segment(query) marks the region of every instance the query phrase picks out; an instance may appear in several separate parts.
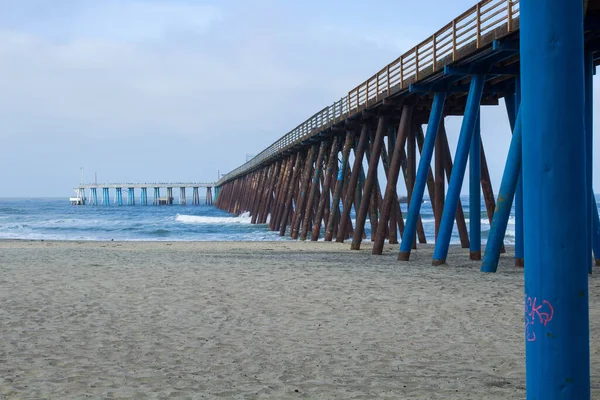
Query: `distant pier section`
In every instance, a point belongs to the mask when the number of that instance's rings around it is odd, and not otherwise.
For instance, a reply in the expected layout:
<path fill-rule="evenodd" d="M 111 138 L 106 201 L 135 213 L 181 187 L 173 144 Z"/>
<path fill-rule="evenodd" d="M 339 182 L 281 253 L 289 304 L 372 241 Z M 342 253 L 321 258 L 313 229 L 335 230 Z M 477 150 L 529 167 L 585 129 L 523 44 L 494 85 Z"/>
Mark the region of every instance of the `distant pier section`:
<path fill-rule="evenodd" d="M 176 182 L 174 183 L 97 183 L 81 184 L 74 189 L 76 197 L 70 197 L 70 203 L 74 205 L 102 205 L 107 206 L 112 204 L 120 206 L 125 205 L 133 206 L 137 204 L 148 205 L 148 192 L 149 188 L 153 192 L 152 205 L 170 205 L 174 204 L 173 188 L 179 189 L 179 193 L 178 204 L 183 205 L 187 204 L 186 190 L 192 188 L 192 205 L 200 205 L 200 189 L 206 189 L 205 205 L 213 205 L 213 191 L 214 183 L 187 182 Z M 165 196 L 161 196 L 161 189 L 166 189 Z M 136 202 L 136 188 L 139 192 L 138 202 Z M 111 197 L 111 190 L 114 190 L 112 198 Z"/>

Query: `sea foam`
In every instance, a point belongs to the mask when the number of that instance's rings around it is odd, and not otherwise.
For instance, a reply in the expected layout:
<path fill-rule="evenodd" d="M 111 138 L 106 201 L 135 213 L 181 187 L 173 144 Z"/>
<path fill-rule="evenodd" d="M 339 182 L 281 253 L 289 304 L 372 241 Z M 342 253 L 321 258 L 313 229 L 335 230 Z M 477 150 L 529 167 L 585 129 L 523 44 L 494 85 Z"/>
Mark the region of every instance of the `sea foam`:
<path fill-rule="evenodd" d="M 219 224 L 217 225 L 226 224 L 250 224 L 251 220 L 250 213 L 246 212 L 236 217 L 216 217 L 208 216 L 186 215 L 177 214 L 175 220 L 182 223 L 189 224 L 203 224 L 212 225 Z"/>

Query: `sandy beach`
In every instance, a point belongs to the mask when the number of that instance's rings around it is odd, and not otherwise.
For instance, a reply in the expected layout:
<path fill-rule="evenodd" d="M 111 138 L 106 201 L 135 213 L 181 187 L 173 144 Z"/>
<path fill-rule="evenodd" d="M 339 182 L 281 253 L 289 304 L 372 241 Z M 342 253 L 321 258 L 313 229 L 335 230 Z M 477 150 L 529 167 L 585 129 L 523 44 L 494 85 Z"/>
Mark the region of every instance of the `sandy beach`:
<path fill-rule="evenodd" d="M 68 242 L 0 241 L 0 399 L 41 398 L 210 398 L 434 399 L 519 399 L 525 397 L 523 321 L 523 271 L 513 268 L 510 252 L 504 256 L 498 274 L 479 274 L 479 264 L 467 260 L 469 251 L 452 247 L 448 266 L 430 267 L 431 247 L 419 248 L 408 263 L 396 262 L 397 246 L 387 246 L 383 256 L 371 256 L 369 242 L 358 252 L 349 250 L 349 243 L 250 242 Z M 600 330 L 600 291 L 597 272 L 590 279 L 592 395 L 600 397 L 600 347 L 596 339 Z"/>

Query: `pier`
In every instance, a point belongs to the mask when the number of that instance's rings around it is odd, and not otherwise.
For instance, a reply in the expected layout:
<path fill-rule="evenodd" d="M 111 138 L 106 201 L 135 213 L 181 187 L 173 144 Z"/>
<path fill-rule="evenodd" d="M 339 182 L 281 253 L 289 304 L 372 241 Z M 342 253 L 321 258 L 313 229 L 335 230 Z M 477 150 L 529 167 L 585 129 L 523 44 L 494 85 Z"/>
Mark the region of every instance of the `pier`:
<path fill-rule="evenodd" d="M 205 205 L 213 205 L 213 191 L 214 183 L 187 182 L 162 183 L 98 183 L 82 184 L 73 189 L 77 194 L 78 197 L 70 198 L 71 203 L 75 205 L 99 205 L 108 206 L 112 204 L 120 206 L 126 205 L 131 206 L 136 205 L 136 189 L 139 190 L 139 204 L 145 206 L 149 204 L 148 197 L 148 189 L 152 190 L 153 196 L 151 205 L 170 205 L 174 204 L 173 188 L 179 188 L 179 197 L 178 202 L 181 206 L 187 204 L 186 190 L 192 188 L 192 205 L 200 205 L 200 189 L 205 189 Z M 161 198 L 161 189 L 166 190 L 165 196 Z M 110 190 L 114 190 L 114 195 L 111 202 Z M 123 194 L 126 190 L 125 201 Z M 89 197 L 86 196 L 86 190 L 89 194 Z"/>
<path fill-rule="evenodd" d="M 351 239 L 351 250 L 359 250 L 364 239 L 374 242 L 372 254 L 381 254 L 384 242 L 399 243 L 398 262 L 406 262 L 418 245 L 426 242 L 419 209 L 426 189 L 433 206 L 435 218 L 435 248 L 431 265 L 445 265 L 453 227 L 457 226 L 465 256 L 473 260 L 482 260 L 481 272 L 495 272 L 504 246 L 503 241 L 512 205 L 516 208 L 515 267 L 525 267 L 525 328 L 528 399 L 590 399 L 588 297 L 588 273 L 592 272 L 592 253 L 600 264 L 600 224 L 592 184 L 593 75 L 600 56 L 600 0 L 485 0 L 478 3 L 326 107 L 316 113 L 216 183 L 216 206 L 234 214 L 249 212 L 253 223 L 266 223 L 270 215 L 269 228 L 293 239 L 343 242 Z M 480 123 L 480 106 L 499 106 L 502 98 L 511 128 L 505 135 L 510 147 L 499 192 L 492 189 Z M 454 156 L 450 151 L 444 120 L 445 116 L 463 116 Z M 480 218 L 465 219 L 466 210 L 479 215 L 482 196 L 491 228 L 485 249 L 482 245 Z M 469 162 L 469 211 L 461 205 L 460 194 Z M 397 185 L 405 186 L 409 205 L 406 216 L 399 205 Z M 367 218 L 371 226 L 371 238 L 364 235 Z M 352 208 L 357 213 L 354 225 L 350 217 Z"/>

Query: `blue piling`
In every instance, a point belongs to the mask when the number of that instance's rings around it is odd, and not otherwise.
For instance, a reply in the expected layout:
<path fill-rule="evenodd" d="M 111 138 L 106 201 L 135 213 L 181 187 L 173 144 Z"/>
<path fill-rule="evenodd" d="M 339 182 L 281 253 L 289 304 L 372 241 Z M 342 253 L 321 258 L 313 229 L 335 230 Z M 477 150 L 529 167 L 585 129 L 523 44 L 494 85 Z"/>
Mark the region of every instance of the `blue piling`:
<path fill-rule="evenodd" d="M 527 265 L 524 271 L 525 295 L 526 386 L 528 399 L 571 399 L 590 400 L 590 378 L 588 276 L 586 265 L 591 248 L 583 228 L 588 222 L 587 204 L 589 200 L 589 192 L 586 187 L 585 128 L 584 46 L 583 37 L 583 2 L 570 0 L 528 0 L 520 3 L 520 49 L 522 97 L 523 161 L 522 165 L 525 251 L 524 255 Z"/>
<path fill-rule="evenodd" d="M 110 201 L 109 188 L 103 188 L 103 205 L 106 206 L 110 205 Z"/>
<path fill-rule="evenodd" d="M 485 249 L 483 261 L 481 268 L 481 272 L 496 272 L 502 246 L 516 190 L 520 175 L 522 156 L 522 142 L 521 117 L 519 112 L 516 120 L 514 133 L 512 137 L 496 206 L 488 238 Z"/>
<path fill-rule="evenodd" d="M 122 206 L 123 205 L 122 198 L 122 189 L 120 188 L 116 188 L 116 202 L 118 206 Z"/>
<path fill-rule="evenodd" d="M 410 253 L 415 239 L 416 228 L 428 175 L 431 164 L 435 142 L 439 128 L 441 120 L 446 97 L 446 93 L 436 93 L 433 101 L 432 108 L 427 126 L 427 130 L 419 163 L 415 185 L 409 207 L 406 224 L 402 238 L 398 260 L 404 261 L 408 261 L 410 257 Z"/>
<path fill-rule="evenodd" d="M 154 189 L 154 200 L 153 204 L 155 205 L 159 205 L 160 192 L 160 188 L 156 187 Z"/>
<path fill-rule="evenodd" d="M 91 194 L 93 205 L 98 205 L 98 199 L 97 190 L 96 188 L 92 188 L 91 190 Z"/>
<path fill-rule="evenodd" d="M 593 111 L 593 82 L 594 66 L 593 53 L 589 51 L 585 53 L 585 62 L 584 66 L 585 80 L 585 149 L 586 171 L 586 183 L 587 191 L 591 193 L 587 203 L 587 218 L 586 231 L 587 239 L 590 244 L 590 248 L 594 248 L 593 243 L 594 236 L 593 234 L 594 230 L 593 223 L 594 219 L 592 207 L 596 207 L 595 201 L 591 201 L 593 198 Z M 588 255 L 588 273 L 592 273 L 593 264 L 592 263 L 592 252 L 590 251 Z"/>
<path fill-rule="evenodd" d="M 515 196 L 515 257 L 515 267 L 524 267 L 524 244 L 523 221 L 523 195 L 522 170 L 519 174 Z M 514 114 L 518 112 L 521 102 L 521 92 L 520 77 L 515 77 L 515 93 Z M 514 133 L 514 122 L 511 129 Z"/>
<path fill-rule="evenodd" d="M 485 79 L 485 75 L 473 75 L 471 82 L 464 116 L 457 146 L 454 165 L 444 205 L 438 238 L 436 242 L 432 265 L 440 265 L 445 263 L 448 251 L 454 221 L 461 189 L 464 178 L 471 140 L 479 110 Z"/>
<path fill-rule="evenodd" d="M 135 205 L 135 195 L 134 188 L 128 188 L 128 205 L 131 206 Z"/>
<path fill-rule="evenodd" d="M 480 114 L 478 111 L 470 146 L 469 161 L 469 213 L 470 245 L 470 260 L 481 260 L 481 147 L 480 124 Z"/>

